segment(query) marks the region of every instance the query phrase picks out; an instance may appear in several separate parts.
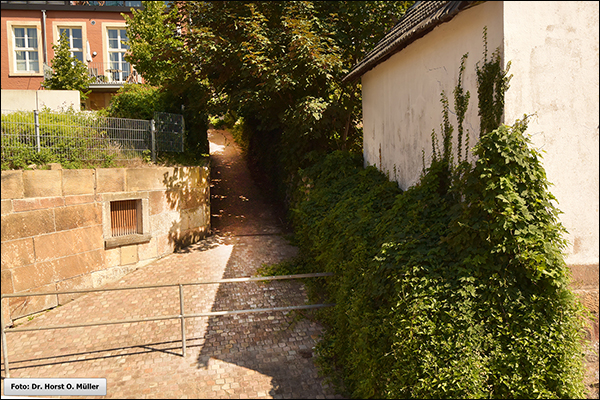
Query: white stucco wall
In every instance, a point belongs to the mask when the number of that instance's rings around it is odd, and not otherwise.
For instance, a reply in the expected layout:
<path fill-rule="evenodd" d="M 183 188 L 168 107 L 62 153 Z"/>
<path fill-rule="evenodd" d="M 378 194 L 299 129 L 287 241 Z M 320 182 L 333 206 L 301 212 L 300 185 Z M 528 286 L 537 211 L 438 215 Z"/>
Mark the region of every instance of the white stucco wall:
<path fill-rule="evenodd" d="M 422 154 L 424 149 L 426 163 L 431 159 L 431 133 L 434 128 L 439 138 L 442 119 L 441 91 L 445 89 L 450 101 L 451 121 L 456 128 L 452 91 L 455 87 L 462 55 L 469 51 L 464 87 L 472 93 L 465 126 L 471 131 L 470 147 L 479 133 L 475 64 L 483 58 L 482 29 L 487 25 L 489 53 L 501 46 L 504 62 L 511 61 L 510 72 L 513 76 L 506 97 L 504 121 L 509 125 L 525 114 L 537 113 L 528 128 L 534 147 L 543 151 L 543 162 L 551 185 L 550 190 L 557 198 L 561 221 L 568 231 L 567 263 L 571 265 L 597 265 L 599 258 L 599 56 L 598 47 L 599 41 L 598 2 L 487 2 L 464 11 L 450 21 L 441 25 L 362 76 L 363 98 L 364 151 L 365 164 L 377 166 L 404 189 L 417 183 L 423 167 Z"/>
<path fill-rule="evenodd" d="M 386 173 L 404 189 L 417 183 L 423 169 L 422 154 L 424 150 L 426 163 L 430 161 L 432 152 L 431 133 L 434 128 L 440 141 L 442 117 L 441 91 L 445 91 L 450 101 L 451 121 L 456 127 L 456 117 L 452 114 L 454 109 L 453 92 L 457 82 L 461 58 L 465 53 L 469 53 L 464 78 L 464 88 L 472 93 L 464 127 L 470 131 L 469 145 L 473 146 L 479 134 L 475 64 L 483 58 L 483 27 L 488 26 L 488 53 L 492 53 L 496 48 L 502 45 L 502 2 L 487 2 L 464 11 L 448 22 L 440 25 L 431 32 L 411 44 L 362 76 L 363 106 L 364 156 L 366 165 L 374 165 Z"/>
<path fill-rule="evenodd" d="M 531 2 L 511 1 L 504 3 L 504 36 L 505 59 L 512 62 L 511 69 L 512 77 L 511 86 L 506 95 L 505 120 L 509 124 L 524 114 L 537 113 L 528 128 L 534 147 L 543 150 L 543 161 L 548 180 L 554 184 L 550 189 L 559 202 L 558 207 L 564 212 L 559 218 L 569 232 L 568 239 L 570 243 L 567 253 L 567 264 L 597 264 L 599 257 L 599 33 L 599 3 L 590 1 L 584 2 L 563 2 L 549 1 Z"/>

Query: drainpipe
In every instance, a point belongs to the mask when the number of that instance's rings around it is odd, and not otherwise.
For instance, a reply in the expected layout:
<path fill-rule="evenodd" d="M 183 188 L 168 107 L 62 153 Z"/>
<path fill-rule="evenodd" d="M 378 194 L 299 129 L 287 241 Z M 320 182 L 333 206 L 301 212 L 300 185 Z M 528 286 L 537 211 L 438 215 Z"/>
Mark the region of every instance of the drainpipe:
<path fill-rule="evenodd" d="M 43 55 L 43 61 L 46 65 L 48 62 L 47 52 L 46 39 L 46 10 L 41 10 L 42 12 L 42 35 Z"/>

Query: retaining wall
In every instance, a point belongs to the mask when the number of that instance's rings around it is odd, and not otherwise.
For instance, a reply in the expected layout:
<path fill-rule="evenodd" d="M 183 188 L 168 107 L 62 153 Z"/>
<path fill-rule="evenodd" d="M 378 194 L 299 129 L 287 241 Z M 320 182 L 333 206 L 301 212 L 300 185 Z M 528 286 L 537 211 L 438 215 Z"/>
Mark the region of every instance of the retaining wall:
<path fill-rule="evenodd" d="M 209 167 L 165 167 L 161 168 L 117 168 L 70 170 L 66 169 L 1 171 L 1 293 L 49 292 L 62 290 L 96 288 L 117 280 L 127 273 L 199 240 L 210 232 Z M 4 299 L 4 315 L 8 324 L 14 319 L 50 308 L 74 299 L 75 295 L 46 296 Z M 136 200 L 139 233 L 120 237 L 112 237 L 110 203 L 121 200 Z"/>
<path fill-rule="evenodd" d="M 61 110 L 72 106 L 75 111 L 80 111 L 81 106 L 80 96 L 80 92 L 76 90 L 19 90 L 1 89 L 1 98 L 2 108 L 6 110 L 17 111 L 22 111 L 41 110 L 45 107 L 55 110 Z"/>

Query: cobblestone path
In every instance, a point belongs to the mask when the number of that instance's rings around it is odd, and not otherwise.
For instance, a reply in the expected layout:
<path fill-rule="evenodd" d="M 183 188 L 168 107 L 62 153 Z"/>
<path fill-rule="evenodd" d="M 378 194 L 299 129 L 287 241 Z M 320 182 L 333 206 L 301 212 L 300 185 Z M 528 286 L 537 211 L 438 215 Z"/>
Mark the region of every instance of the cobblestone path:
<path fill-rule="evenodd" d="M 186 319 L 187 355 L 181 356 L 181 333 L 179 319 L 92 327 L 7 333 L 11 378 L 107 378 L 107 398 L 342 398 L 317 375 L 312 349 L 322 331 L 321 326 L 292 312 L 264 312 L 234 315 Z M 250 276 L 263 264 L 275 263 L 295 255 L 297 250 L 282 237 L 283 226 L 261 196 L 229 133 L 225 131 L 209 130 L 212 161 L 211 184 L 212 236 L 128 274 L 117 283 L 121 286 L 199 281 Z M 91 293 L 36 317 L 22 326 L 45 326 L 179 314 L 178 287 Z M 276 281 L 267 283 L 249 282 L 184 287 L 185 313 L 301 305 L 307 301 L 303 286 L 295 281 Z"/>

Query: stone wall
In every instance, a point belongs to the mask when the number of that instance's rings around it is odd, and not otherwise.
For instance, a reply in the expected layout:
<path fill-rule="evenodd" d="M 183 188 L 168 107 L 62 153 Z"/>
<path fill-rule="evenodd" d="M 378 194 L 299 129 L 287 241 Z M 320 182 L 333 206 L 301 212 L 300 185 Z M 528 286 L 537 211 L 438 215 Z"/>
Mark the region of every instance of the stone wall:
<path fill-rule="evenodd" d="M 209 176 L 208 167 L 168 167 L 162 168 L 118 168 L 77 170 L 59 169 L 49 170 L 1 171 L 1 293 L 47 292 L 76 289 L 96 288 L 117 280 L 125 274 L 201 239 L 210 231 Z M 138 205 L 138 216 L 142 230 L 137 234 L 114 238 L 111 233 L 110 216 L 110 202 L 134 198 Z M 7 321 L 56 306 L 72 299 L 74 294 L 4 299 L 4 315 Z"/>

